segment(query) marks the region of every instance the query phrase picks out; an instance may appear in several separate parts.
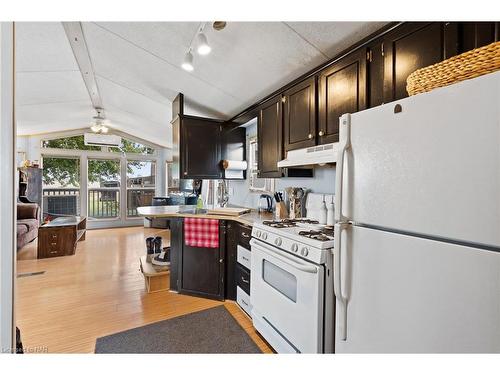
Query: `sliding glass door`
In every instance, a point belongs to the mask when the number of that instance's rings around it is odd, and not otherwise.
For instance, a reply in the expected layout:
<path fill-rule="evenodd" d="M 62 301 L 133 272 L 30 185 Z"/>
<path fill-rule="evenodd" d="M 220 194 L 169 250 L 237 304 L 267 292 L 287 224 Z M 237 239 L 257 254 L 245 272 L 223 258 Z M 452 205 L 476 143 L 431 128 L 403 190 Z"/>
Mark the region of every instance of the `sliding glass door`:
<path fill-rule="evenodd" d="M 155 195 L 156 177 L 156 163 L 152 161 L 127 160 L 127 184 L 126 188 L 127 196 L 127 218 L 131 218 L 138 217 L 137 207 L 144 206 L 148 206 L 152 205 L 152 199 Z"/>
<path fill-rule="evenodd" d="M 121 184 L 120 159 L 88 159 L 87 183 L 88 197 L 87 201 L 88 213 L 88 217 L 92 219 L 120 219 L 120 188 Z"/>

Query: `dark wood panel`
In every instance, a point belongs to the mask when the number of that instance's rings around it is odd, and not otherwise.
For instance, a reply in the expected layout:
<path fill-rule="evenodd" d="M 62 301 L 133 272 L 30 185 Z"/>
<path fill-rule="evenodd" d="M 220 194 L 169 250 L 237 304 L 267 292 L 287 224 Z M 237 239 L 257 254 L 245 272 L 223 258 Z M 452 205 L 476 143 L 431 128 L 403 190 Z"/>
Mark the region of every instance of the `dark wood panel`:
<path fill-rule="evenodd" d="M 227 223 L 226 246 L 226 253 L 225 272 L 226 276 L 225 291 L 225 299 L 236 300 L 236 275 L 235 275 L 237 259 L 238 231 L 237 223 L 230 221 Z"/>
<path fill-rule="evenodd" d="M 62 226 L 49 225 L 40 227 L 38 231 L 37 254 L 37 259 L 70 255 L 74 255 L 77 247 L 77 241 L 85 241 L 86 225 L 86 218 L 83 218 L 73 225 Z"/>
<path fill-rule="evenodd" d="M 444 57 L 444 40 L 443 23 L 435 22 L 437 23 L 407 23 L 385 36 L 384 41 L 385 66 L 384 69 L 385 78 L 384 91 L 384 102 L 389 102 L 403 98 L 408 96 L 406 89 L 406 80 L 409 75 L 416 70 L 436 63 L 442 61 Z"/>
<path fill-rule="evenodd" d="M 218 120 L 181 116 L 181 136 L 180 143 L 181 165 L 181 178 L 186 179 L 215 179 L 222 178 L 222 172 L 220 167 L 221 153 L 221 124 Z"/>
<path fill-rule="evenodd" d="M 460 52 L 464 52 L 487 45 L 496 41 L 498 41 L 498 34 L 499 22 L 463 22 L 459 23 L 458 32 Z"/>
<path fill-rule="evenodd" d="M 252 228 L 249 226 L 237 223 L 237 232 L 238 244 L 245 248 L 249 250 L 251 250 L 250 242 L 251 238 L 251 234 Z"/>
<path fill-rule="evenodd" d="M 169 220 L 170 232 L 171 261 L 170 274 L 170 289 L 174 291 L 178 291 L 180 286 L 181 262 L 181 255 L 184 241 L 183 230 L 183 218 L 174 218 Z"/>
<path fill-rule="evenodd" d="M 180 285 L 179 292 L 186 294 L 193 295 L 222 300 L 224 299 L 224 275 L 225 245 L 226 230 L 224 221 L 219 221 L 219 248 L 194 247 L 183 244 L 181 255 L 181 264 Z"/>
<path fill-rule="evenodd" d="M 459 24 L 456 22 L 445 22 L 443 26 L 444 30 L 444 48 L 443 59 L 447 59 L 456 55 L 460 53 L 459 32 Z"/>
<path fill-rule="evenodd" d="M 250 295 L 250 270 L 238 263 L 236 265 L 236 282 L 239 287 L 249 295 Z"/>
<path fill-rule="evenodd" d="M 367 69 L 367 107 L 370 108 L 380 105 L 384 103 L 383 89 L 384 81 L 384 58 L 383 45 L 381 41 L 370 46 L 367 51 L 367 58 L 368 62 Z"/>
<path fill-rule="evenodd" d="M 281 177 L 281 170 L 277 166 L 277 162 L 281 160 L 283 155 L 282 140 L 283 127 L 282 114 L 282 101 L 280 95 L 267 102 L 262 106 L 259 112 L 258 123 L 258 157 L 259 177 L 264 178 L 268 178 Z"/>
<path fill-rule="evenodd" d="M 285 151 L 312 146 L 316 144 L 316 77 L 312 78 L 300 83 L 288 90 L 284 94 L 284 149 Z"/>
<path fill-rule="evenodd" d="M 359 51 L 347 56 L 320 74 L 319 81 L 319 143 L 328 143 L 338 141 L 339 125 L 339 117 L 346 113 L 352 113 L 366 108 L 366 51 Z"/>

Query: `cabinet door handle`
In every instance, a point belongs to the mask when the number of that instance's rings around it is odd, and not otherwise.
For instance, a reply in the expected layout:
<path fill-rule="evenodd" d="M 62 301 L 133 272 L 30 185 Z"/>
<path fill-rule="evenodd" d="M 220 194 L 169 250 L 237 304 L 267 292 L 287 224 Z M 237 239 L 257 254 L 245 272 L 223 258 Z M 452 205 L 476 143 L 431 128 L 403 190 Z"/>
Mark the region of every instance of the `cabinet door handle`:
<path fill-rule="evenodd" d="M 311 135 L 310 133 L 308 136 L 309 139 L 312 139 L 313 137 L 312 133 Z"/>
<path fill-rule="evenodd" d="M 247 238 L 251 237 L 250 236 L 244 232 L 241 233 L 242 237 Z"/>
<path fill-rule="evenodd" d="M 244 283 L 249 284 L 249 280 L 244 278 L 243 276 L 241 279 Z"/>
<path fill-rule="evenodd" d="M 53 246 L 57 245 L 57 242 L 51 242 L 52 247 Z"/>
<path fill-rule="evenodd" d="M 281 103 L 285 103 L 286 101 L 286 97 L 282 97 L 281 101 L 283 102 Z"/>
<path fill-rule="evenodd" d="M 323 136 L 324 134 L 325 133 L 321 130 L 321 132 L 320 130 L 318 134 L 320 135 L 318 136 Z"/>
<path fill-rule="evenodd" d="M 182 174 L 186 175 L 189 173 L 185 172 Z"/>

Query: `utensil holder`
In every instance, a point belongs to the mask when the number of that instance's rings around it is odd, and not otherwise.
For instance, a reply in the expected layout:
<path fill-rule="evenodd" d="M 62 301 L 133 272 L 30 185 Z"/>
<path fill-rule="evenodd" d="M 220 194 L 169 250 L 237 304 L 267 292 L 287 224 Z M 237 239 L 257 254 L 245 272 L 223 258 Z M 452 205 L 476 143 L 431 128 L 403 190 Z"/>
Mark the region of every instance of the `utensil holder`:
<path fill-rule="evenodd" d="M 288 218 L 288 212 L 285 203 L 281 201 L 276 204 L 276 211 L 275 215 L 277 219 L 283 219 Z"/>

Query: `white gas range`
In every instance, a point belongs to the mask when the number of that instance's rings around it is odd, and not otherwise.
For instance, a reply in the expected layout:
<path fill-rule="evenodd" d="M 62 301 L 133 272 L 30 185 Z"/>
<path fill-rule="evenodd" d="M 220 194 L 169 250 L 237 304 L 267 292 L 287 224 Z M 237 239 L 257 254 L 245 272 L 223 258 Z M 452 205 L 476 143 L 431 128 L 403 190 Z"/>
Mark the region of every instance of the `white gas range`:
<path fill-rule="evenodd" d="M 252 317 L 254 326 L 279 353 L 325 353 L 333 352 L 334 332 L 333 255 L 333 227 L 321 226 L 318 222 L 306 219 L 286 220 L 279 221 L 266 221 L 254 224 L 252 231 L 251 289 Z"/>

